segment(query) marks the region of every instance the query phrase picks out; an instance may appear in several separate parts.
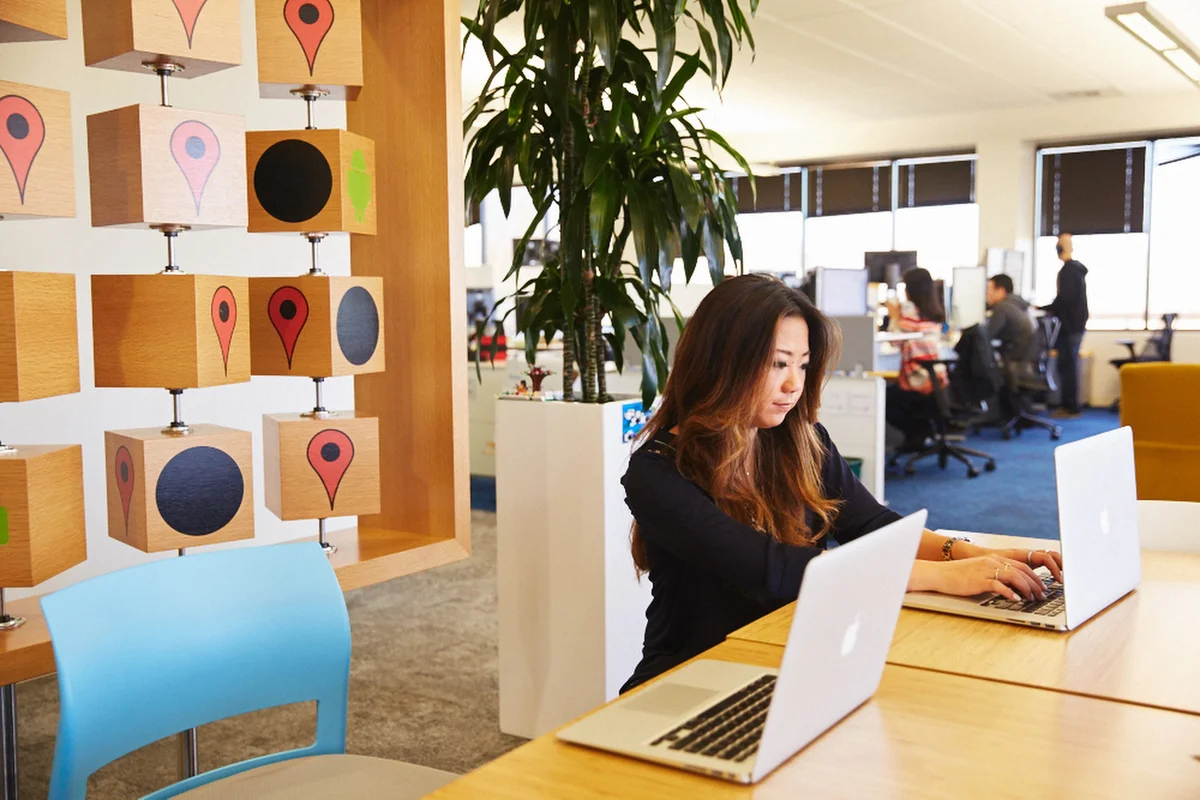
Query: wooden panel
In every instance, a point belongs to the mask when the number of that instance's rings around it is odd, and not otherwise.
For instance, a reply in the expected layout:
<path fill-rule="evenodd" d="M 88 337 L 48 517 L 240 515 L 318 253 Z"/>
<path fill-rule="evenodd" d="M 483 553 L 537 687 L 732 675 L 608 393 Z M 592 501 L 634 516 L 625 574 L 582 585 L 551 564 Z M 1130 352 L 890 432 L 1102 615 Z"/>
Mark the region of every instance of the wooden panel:
<path fill-rule="evenodd" d="M 194 228 L 247 226 L 247 213 L 244 191 L 246 176 L 244 119 L 239 116 L 140 104 L 88 116 L 89 171 L 93 226 L 168 224 L 186 225 Z"/>
<path fill-rule="evenodd" d="M 1074 631 L 1061 633 L 944 614 L 907 609 L 902 611 L 888 659 L 889 663 L 934 670 L 1200 714 L 1200 684 L 1193 677 L 1200 673 L 1200 637 L 1180 634 L 1179 620 L 1200 618 L 1200 556 L 1143 551 L 1143 583 L 1138 590 Z M 732 638 L 782 646 L 790 628 L 793 603 L 731 634 Z"/>
<path fill-rule="evenodd" d="M 364 87 L 359 101 L 347 105 L 348 128 L 377 142 L 405 142 L 404 146 L 377 149 L 379 224 L 377 237 L 351 237 L 352 273 L 384 277 L 384 305 L 404 312 L 384 315 L 384 329 L 392 352 L 386 372 L 356 378 L 356 409 L 380 418 L 382 513 L 360 519 L 360 532 L 389 531 L 420 537 L 457 538 L 458 548 L 445 551 L 453 558 L 469 552 L 467 371 L 461 368 L 467 324 L 461 310 L 465 289 L 462 243 L 463 188 L 459 35 L 459 4 L 446 0 L 364 0 Z"/>
<path fill-rule="evenodd" d="M 147 69 L 141 65 L 146 61 L 169 60 L 185 67 L 178 77 L 193 78 L 241 64 L 241 17 L 239 0 L 82 0 L 85 65 L 147 74 Z"/>
<path fill-rule="evenodd" d="M 483 797 L 521 799 L 571 797 L 580 800 L 620 798 L 869 798 L 1072 797 L 1132 797 L 1183 798 L 1193 796 L 1200 767 L 1195 758 L 1200 719 L 1186 715 L 889 665 L 875 696 L 756 786 L 742 786 L 659 765 L 558 742 L 550 732 L 428 795 L 436 800 Z M 728 640 L 700 657 L 778 668 L 783 648 Z"/>
<path fill-rule="evenodd" d="M 5 0 L 0 7 L 0 42 L 39 41 L 43 40 L 66 39 L 68 35 L 66 5 L 65 0 Z"/>
<path fill-rule="evenodd" d="M 0 168 L 0 216 L 19 218 L 40 216 L 75 217 L 72 131 L 69 93 L 22 84 L 0 81 L 0 116 L 7 124 L 0 128 L 0 148 L 4 155 Z"/>
<path fill-rule="evenodd" d="M 362 19 L 359 0 L 285 0 L 256 0 L 256 30 L 260 92 L 263 97 L 291 97 L 289 89 L 313 84 L 329 91 L 334 99 L 355 99 L 364 80 Z M 395 44 L 407 47 L 418 43 L 409 34 L 395 40 Z"/>
<path fill-rule="evenodd" d="M 0 458 L 0 508 L 4 509 L 6 521 L 0 522 L 0 587 L 33 587 L 86 559 L 86 544 L 83 492 L 82 449 L 79 445 L 17 445 L 18 452 Z"/>
<path fill-rule="evenodd" d="M 79 351 L 76 312 L 75 274 L 28 272 L 0 272 L 0 401 L 22 401 L 79 392 Z"/>
<path fill-rule="evenodd" d="M 378 419 L 343 410 L 333 417 L 316 419 L 295 414 L 264 415 L 263 450 L 265 505 L 282 520 L 311 519 L 378 513 L 380 505 Z"/>
<path fill-rule="evenodd" d="M 243 316 L 250 300 L 247 277 L 177 274 L 144 275 L 92 275 L 92 309 L 95 386 L 104 387 L 196 388 L 249 381 L 250 376 L 249 325 Z M 220 304 L 232 295 L 229 320 L 221 320 Z"/>
<path fill-rule="evenodd" d="M 105 432 L 106 472 L 109 536 L 146 552 L 159 552 L 252 538 L 254 521 L 252 440 L 251 433 L 212 425 L 193 425 L 191 435 L 181 436 L 164 433 L 158 428 Z"/>

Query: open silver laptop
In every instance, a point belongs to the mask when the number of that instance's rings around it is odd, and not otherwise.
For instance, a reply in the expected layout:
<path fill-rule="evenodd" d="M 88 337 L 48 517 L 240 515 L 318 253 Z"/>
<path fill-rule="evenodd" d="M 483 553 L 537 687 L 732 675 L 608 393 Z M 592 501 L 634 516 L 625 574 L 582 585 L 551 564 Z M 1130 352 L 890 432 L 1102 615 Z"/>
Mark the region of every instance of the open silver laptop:
<path fill-rule="evenodd" d="M 557 732 L 559 739 L 744 783 L 757 782 L 872 696 L 879 683 L 926 517 L 924 510 L 820 556 L 807 565 L 780 670 L 713 660 L 694 661 L 635 694 L 619 700 Z"/>
<path fill-rule="evenodd" d="M 1047 599 L 1015 602 L 993 593 L 957 598 L 936 593 L 916 592 L 906 595 L 905 606 L 1062 631 L 1074 629 L 1136 588 L 1141 577 L 1137 502 L 1132 433 L 1129 426 L 1055 448 L 1055 458 L 1061 549 L 1064 562 L 1064 585 L 1053 581 L 1045 567 L 1038 570 L 1047 588 Z"/>

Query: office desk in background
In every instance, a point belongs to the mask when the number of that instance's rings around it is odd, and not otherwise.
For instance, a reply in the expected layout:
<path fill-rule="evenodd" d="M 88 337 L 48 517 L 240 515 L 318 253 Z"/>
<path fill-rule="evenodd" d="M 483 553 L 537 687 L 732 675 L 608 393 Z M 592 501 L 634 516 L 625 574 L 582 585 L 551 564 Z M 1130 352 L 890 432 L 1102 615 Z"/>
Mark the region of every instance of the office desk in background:
<path fill-rule="evenodd" d="M 903 609 L 888 657 L 887 663 L 1155 707 L 1200 715 L 1200 638 L 1194 630 L 1200 615 L 1200 555 L 1143 551 L 1141 587 L 1075 630 L 1062 633 L 927 611 Z M 793 603 L 733 633 L 730 638 L 780 646 L 785 644 L 794 608 Z M 990 547 L 1046 548 L 1046 540 L 970 534 L 972 541 Z M 1200 756 L 1200 742 L 1194 747 Z"/>
<path fill-rule="evenodd" d="M 969 797 L 1116 797 L 1195 798 L 1200 782 L 1200 717 L 890 665 L 875 696 L 756 786 L 743 786 L 557 741 L 551 732 L 452 782 L 429 797 L 441 800 L 560 798 L 607 800 L 614 798 L 827 798 L 910 797 L 954 799 Z M 783 648 L 729 639 L 700 657 L 773 667 L 779 666 Z"/>

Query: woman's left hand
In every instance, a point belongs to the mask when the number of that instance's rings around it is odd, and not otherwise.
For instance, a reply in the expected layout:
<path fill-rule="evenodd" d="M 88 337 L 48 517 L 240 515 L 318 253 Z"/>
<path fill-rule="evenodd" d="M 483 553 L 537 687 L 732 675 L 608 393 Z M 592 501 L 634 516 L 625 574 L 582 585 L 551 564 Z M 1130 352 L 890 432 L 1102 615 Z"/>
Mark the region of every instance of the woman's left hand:
<path fill-rule="evenodd" d="M 1044 566 L 1050 571 L 1055 580 L 1061 583 L 1063 579 L 1062 568 L 1063 563 L 1061 554 L 1056 551 L 1033 549 L 989 549 L 988 553 L 1024 563 L 1034 569 Z"/>

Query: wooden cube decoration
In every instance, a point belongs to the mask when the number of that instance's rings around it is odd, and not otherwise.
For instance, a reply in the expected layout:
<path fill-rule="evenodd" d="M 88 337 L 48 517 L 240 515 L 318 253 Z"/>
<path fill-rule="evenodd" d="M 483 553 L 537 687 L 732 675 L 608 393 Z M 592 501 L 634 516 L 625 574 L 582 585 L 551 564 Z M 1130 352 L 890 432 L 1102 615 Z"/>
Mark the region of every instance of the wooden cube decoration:
<path fill-rule="evenodd" d="M 250 379 L 249 326 L 245 318 L 249 295 L 247 278 L 188 274 L 154 274 L 146 275 L 92 275 L 92 315 L 95 385 L 99 387 L 147 387 L 185 389 L 244 382 Z"/>
<path fill-rule="evenodd" d="M 326 377 L 377 372 L 384 370 L 383 307 L 383 281 L 377 277 L 301 276 L 289 278 L 250 278 L 250 301 L 251 373 L 258 375 L 291 375 L 313 377 Z"/>
<path fill-rule="evenodd" d="M 82 0 L 85 65 L 149 74 L 143 62 L 168 61 L 185 67 L 177 77 L 192 78 L 241 64 L 241 17 L 239 0 Z"/>
<path fill-rule="evenodd" d="M 346 411 L 323 420 L 294 414 L 265 415 L 263 436 L 264 462 L 264 489 L 267 507 L 282 520 L 317 519 L 338 516 L 376 514 L 380 512 L 380 468 L 378 419 Z"/>
<path fill-rule="evenodd" d="M 91 115 L 87 119 L 92 226 L 172 224 L 194 227 L 246 227 L 247 219 L 244 188 L 246 179 L 244 118 L 238 116 L 151 105 L 135 105 Z"/>
<path fill-rule="evenodd" d="M 0 587 L 32 587 L 86 560 L 86 535 L 83 486 L 82 449 L 79 445 L 52 446 L 40 445 L 15 445 L 17 452 L 0 457 Z"/>
<path fill-rule="evenodd" d="M 75 274 L 28 272 L 0 272 L 0 401 L 15 402 L 79 392 L 80 387 L 75 284 Z"/>
<path fill-rule="evenodd" d="M 75 217 L 75 206 L 70 101 L 69 93 L 27 85 L 0 81 L 0 149 L 7 163 L 0 163 L 0 217 Z"/>
<path fill-rule="evenodd" d="M 342 130 L 255 131 L 246 133 L 247 168 L 250 179 L 247 184 L 250 232 L 328 232 L 341 231 L 372 235 L 376 233 L 375 143 L 368 138 Z"/>
<path fill-rule="evenodd" d="M 252 463 L 252 438 L 249 432 L 212 425 L 195 425 L 187 437 L 164 432 L 159 428 L 104 432 L 109 536 L 145 552 L 159 552 L 252 538 L 254 518 Z"/>
<path fill-rule="evenodd" d="M 362 19 L 359 0 L 256 0 L 256 27 L 260 96 L 288 98 L 292 88 L 312 86 L 328 91 L 333 100 L 356 100 L 363 83 Z"/>
<path fill-rule="evenodd" d="M 66 4 L 65 0 L 5 0 L 0 5 L 0 43 L 64 39 L 68 37 Z"/>

